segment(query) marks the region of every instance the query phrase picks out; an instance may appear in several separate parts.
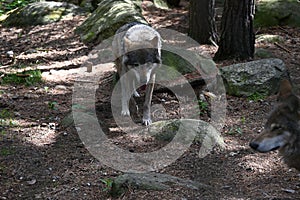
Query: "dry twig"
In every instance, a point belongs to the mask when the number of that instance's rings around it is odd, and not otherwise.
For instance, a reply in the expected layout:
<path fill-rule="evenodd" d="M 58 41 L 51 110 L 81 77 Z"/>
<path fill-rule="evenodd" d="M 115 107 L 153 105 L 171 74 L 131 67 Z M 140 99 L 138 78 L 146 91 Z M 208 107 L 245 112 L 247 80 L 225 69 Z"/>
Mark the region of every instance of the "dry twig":
<path fill-rule="evenodd" d="M 279 44 L 280 43 L 275 42 L 274 44 L 285 51 L 289 53 L 293 53 L 288 49 L 286 48 Z"/>

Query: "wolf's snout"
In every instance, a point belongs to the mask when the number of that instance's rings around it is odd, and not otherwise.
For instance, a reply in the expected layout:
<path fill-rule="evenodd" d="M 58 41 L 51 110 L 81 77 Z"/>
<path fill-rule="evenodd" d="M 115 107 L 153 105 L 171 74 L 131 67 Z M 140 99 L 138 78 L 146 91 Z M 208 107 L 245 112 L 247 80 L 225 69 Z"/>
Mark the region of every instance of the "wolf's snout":
<path fill-rule="evenodd" d="M 257 150 L 259 146 L 259 144 L 257 142 L 252 141 L 252 143 L 251 141 L 249 145 L 252 149 Z"/>
<path fill-rule="evenodd" d="M 148 84 L 148 80 L 146 79 L 142 79 L 141 81 L 140 79 L 140 83 L 143 87 L 143 85 L 147 85 Z"/>

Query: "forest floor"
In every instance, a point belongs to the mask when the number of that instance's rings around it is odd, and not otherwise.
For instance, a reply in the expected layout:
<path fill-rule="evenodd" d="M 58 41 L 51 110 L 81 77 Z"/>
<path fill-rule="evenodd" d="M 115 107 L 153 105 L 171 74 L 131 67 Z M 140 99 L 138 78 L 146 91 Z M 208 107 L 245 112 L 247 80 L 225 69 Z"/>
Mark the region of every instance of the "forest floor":
<path fill-rule="evenodd" d="M 80 38 L 74 34 L 74 30 L 85 18 L 76 16 L 74 19 L 41 26 L 25 28 L 5 28 L 0 26 L 0 70 L 1 78 L 13 71 L 23 71 L 25 67 L 34 68 L 39 68 L 43 73 L 44 82 L 31 86 L 12 84 L 0 84 L 0 199 L 112 199 L 107 190 L 108 185 L 104 182 L 123 173 L 106 166 L 91 155 L 80 139 L 74 125 L 62 126 L 62 121 L 72 112 L 72 98 L 75 80 L 80 72 L 80 67 L 87 58 L 91 49 L 80 42 Z M 225 123 L 221 133 L 226 145 L 224 150 L 215 149 L 202 159 L 197 156 L 201 145 L 195 143 L 175 162 L 157 172 L 197 181 L 212 186 L 212 189 L 196 190 L 175 186 L 165 191 L 154 191 L 130 190 L 117 199 L 170 199 L 174 200 L 195 199 L 300 199 L 300 180 L 299 173 L 287 167 L 280 159 L 276 152 L 261 154 L 255 152 L 248 147 L 249 142 L 261 131 L 267 115 L 274 105 L 276 97 L 270 96 L 260 100 L 252 100 L 242 97 L 227 96 L 227 111 Z M 117 129 L 112 114 L 110 103 L 111 94 L 113 89 L 113 77 L 115 70 L 110 64 L 102 68 L 99 77 L 99 86 L 96 93 L 96 110 L 103 129 L 112 140 L 124 148 L 134 152 L 148 145 L 136 138 L 130 138 Z M 277 34 L 285 39 L 279 44 L 289 50 L 287 51 L 271 43 L 256 43 L 257 47 L 267 49 L 275 57 L 283 60 L 290 73 L 296 92 L 300 92 L 300 28 L 280 27 L 256 30 L 256 33 Z M 186 33 L 188 24 L 188 12 L 186 6 L 169 10 L 148 10 L 144 12 L 146 18 L 155 27 L 164 27 Z M 172 94 L 165 92 L 154 92 L 153 103 L 164 103 L 168 118 L 175 118 L 178 111 L 177 99 Z M 205 49 L 213 55 L 217 48 L 201 44 L 201 48 Z M 217 63 L 218 68 L 238 61 L 231 60 Z M 15 59 L 7 57 L 8 51 L 14 51 Z"/>

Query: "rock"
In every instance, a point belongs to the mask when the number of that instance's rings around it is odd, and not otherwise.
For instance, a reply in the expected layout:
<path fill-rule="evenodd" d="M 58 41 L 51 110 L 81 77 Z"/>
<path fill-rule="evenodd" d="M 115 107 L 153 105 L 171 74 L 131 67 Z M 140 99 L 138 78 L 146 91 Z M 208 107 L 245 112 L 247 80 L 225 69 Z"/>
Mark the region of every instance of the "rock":
<path fill-rule="evenodd" d="M 14 52 L 12 51 L 7 51 L 6 54 L 9 58 L 13 58 L 14 56 Z"/>
<path fill-rule="evenodd" d="M 186 132 L 186 135 L 195 135 L 194 142 L 197 142 L 202 143 L 202 147 L 207 148 L 205 147 L 210 148 L 210 147 L 215 145 L 216 144 L 220 146 L 220 147 L 224 147 L 224 142 L 222 136 L 221 138 L 221 134 L 208 123 L 201 120 L 191 119 L 179 119 L 181 120 L 175 119 L 177 120 L 169 120 L 154 122 L 151 126 L 149 131 L 153 133 L 152 134 L 157 140 L 171 142 L 171 141 L 177 133 L 178 129 L 182 125 L 185 127 L 190 127 L 183 130 Z"/>
<path fill-rule="evenodd" d="M 72 112 L 68 114 L 61 120 L 61 121 L 60 125 L 65 128 L 69 127 L 74 125 L 73 115 Z"/>
<path fill-rule="evenodd" d="M 224 82 L 227 93 L 231 95 L 238 96 L 250 96 L 254 94 L 259 94 L 265 96 L 277 93 L 279 87 L 279 83 L 281 79 L 285 78 L 289 78 L 288 72 L 283 61 L 279 59 L 273 58 L 265 59 L 243 63 L 236 64 L 224 67 L 220 69 Z"/>
<path fill-rule="evenodd" d="M 196 69 L 192 64 L 194 63 L 190 63 L 187 59 L 184 59 L 185 55 L 193 58 L 199 60 L 199 62 L 205 58 L 195 52 L 183 49 L 176 49 L 176 47 L 169 47 L 164 45 L 162 51 L 162 64 L 171 67 L 182 74 L 184 74 L 191 73 L 196 71 Z"/>
<path fill-rule="evenodd" d="M 34 185 L 37 181 L 36 179 L 33 179 L 26 182 L 28 183 L 26 184 L 30 185 Z"/>
<path fill-rule="evenodd" d="M 41 2 L 31 3 L 24 7 L 21 7 L 11 12 L 9 16 L 3 21 L 2 25 L 9 27 L 21 27 L 37 25 L 46 24 L 59 21 L 60 20 L 69 18 L 75 15 L 83 15 L 87 14 L 83 9 L 79 7 L 72 4 L 67 3 L 55 2 L 50 2 L 43 1 Z"/>
<path fill-rule="evenodd" d="M 257 35 L 256 37 L 256 41 L 254 42 L 259 43 L 272 43 L 277 42 L 281 43 L 279 42 L 284 42 L 284 38 L 283 37 L 279 35 L 265 34 L 260 34 L 262 35 Z"/>
<path fill-rule="evenodd" d="M 167 1 L 168 0 L 154 0 L 153 3 L 154 1 L 154 6 L 161 9 L 169 9 L 169 7 Z"/>
<path fill-rule="evenodd" d="M 212 189 L 212 187 L 208 185 L 193 181 L 184 179 L 177 177 L 165 174 L 153 173 L 130 173 L 128 174 L 120 175 L 113 180 L 111 191 L 110 190 L 111 195 L 115 197 L 120 195 L 127 191 L 129 188 L 131 189 L 146 190 L 154 190 L 159 191 L 168 189 L 175 186 L 179 186 L 191 189 L 197 190 L 201 189 L 205 189 L 207 190 Z"/>
<path fill-rule="evenodd" d="M 64 85 L 56 85 L 54 89 L 59 90 L 68 90 L 66 86 Z"/>
<path fill-rule="evenodd" d="M 270 51 L 266 49 L 261 48 L 257 48 L 255 49 L 255 53 L 254 55 L 260 58 L 270 58 L 274 57 L 274 56 L 271 51 Z"/>
<path fill-rule="evenodd" d="M 300 25 L 300 4 L 298 0 L 276 0 L 278 1 L 270 0 L 261 0 L 256 3 L 256 11 L 254 20 L 254 24 L 256 27 L 260 27 L 281 26 L 295 26 L 299 27 Z"/>
<path fill-rule="evenodd" d="M 135 21 L 147 24 L 146 20 L 144 18 L 141 13 L 142 12 L 141 5 L 141 1 L 119 0 L 116 1 L 112 0 L 102 0 L 99 4 L 97 9 L 91 14 L 89 18 L 84 21 L 81 25 L 76 28 L 75 32 L 80 36 L 82 41 L 86 44 L 92 43 L 94 45 L 114 35 L 118 28 L 127 23 Z"/>
<path fill-rule="evenodd" d="M 155 8 L 154 3 L 152 1 L 148 0 L 144 0 L 142 3 L 143 8 L 152 9 L 150 8 Z"/>
<path fill-rule="evenodd" d="M 181 75 L 194 74 L 194 76 L 188 77 L 189 84 L 194 85 L 194 81 L 196 83 L 195 85 L 204 85 L 207 80 L 212 78 L 213 79 L 215 78 L 217 73 L 216 69 L 216 65 L 213 60 L 200 54 L 197 52 L 174 46 L 164 43 L 162 50 L 162 62 L 163 66 L 168 66 L 164 67 L 158 69 L 156 73 L 157 80 L 167 80 L 162 82 L 163 84 L 156 86 L 156 90 L 160 90 L 162 86 L 167 86 L 170 88 L 180 86 L 185 82 L 187 77 L 184 77 Z M 196 77 L 195 74 L 199 74 Z"/>

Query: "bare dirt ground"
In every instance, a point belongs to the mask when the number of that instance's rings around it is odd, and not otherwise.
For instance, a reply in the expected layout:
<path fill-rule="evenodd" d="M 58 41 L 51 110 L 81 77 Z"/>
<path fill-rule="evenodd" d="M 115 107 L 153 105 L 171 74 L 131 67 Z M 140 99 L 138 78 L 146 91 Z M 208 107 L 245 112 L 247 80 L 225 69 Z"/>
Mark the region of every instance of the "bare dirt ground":
<path fill-rule="evenodd" d="M 85 19 L 76 17 L 72 20 L 45 25 L 21 29 L 0 27 L 0 44 L 1 74 L 22 70 L 26 67 L 41 68 L 45 82 L 32 86 L 16 85 L 12 84 L 0 85 L 0 109 L 1 114 L 0 135 L 0 199 L 111 199 L 103 181 L 115 177 L 122 173 L 104 165 L 89 153 L 80 139 L 74 126 L 62 126 L 62 121 L 71 112 L 72 100 L 72 92 L 76 71 L 86 59 L 91 49 L 82 44 L 79 37 L 74 34 L 73 29 Z M 266 154 L 259 154 L 251 150 L 248 146 L 249 141 L 261 130 L 266 117 L 275 101 L 275 97 L 271 96 L 259 101 L 253 101 L 246 98 L 227 96 L 227 114 L 225 124 L 222 132 L 226 145 L 225 150 L 215 150 L 202 159 L 197 156 L 201 144 L 194 143 L 187 152 L 176 161 L 158 172 L 196 181 L 212 186 L 209 190 L 194 190 L 175 186 L 165 191 L 140 191 L 131 189 L 116 199 L 170 199 L 174 200 L 195 199 L 300 199 L 300 178 L 298 172 L 285 166 L 275 152 Z M 113 68 L 107 67 L 100 77 L 99 87 L 96 94 L 96 107 L 98 118 L 107 134 L 111 138 L 117 143 L 133 152 L 138 152 L 145 144 L 136 139 L 127 137 L 117 128 L 111 113 L 110 98 L 113 87 Z M 257 30 L 257 33 L 278 34 L 285 39 L 281 44 L 287 51 L 271 43 L 257 44 L 257 47 L 268 49 L 274 56 L 283 60 L 290 72 L 297 94 L 300 90 L 299 68 L 300 58 L 300 28 L 280 27 L 273 28 Z M 145 15 L 149 22 L 155 26 L 171 28 L 183 32 L 187 31 L 188 14 L 185 7 L 165 11 L 148 10 Z M 176 118 L 177 100 L 170 93 L 154 93 L 154 103 L 161 103 L 162 98 L 166 107 L 168 118 Z M 5 54 L 9 51 L 13 51 L 15 56 L 14 60 Z M 221 66 L 238 61 L 226 61 L 216 65 Z M 212 51 L 214 47 L 200 46 Z M 203 115 L 204 120 L 208 117 Z"/>

